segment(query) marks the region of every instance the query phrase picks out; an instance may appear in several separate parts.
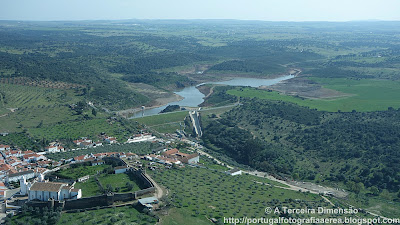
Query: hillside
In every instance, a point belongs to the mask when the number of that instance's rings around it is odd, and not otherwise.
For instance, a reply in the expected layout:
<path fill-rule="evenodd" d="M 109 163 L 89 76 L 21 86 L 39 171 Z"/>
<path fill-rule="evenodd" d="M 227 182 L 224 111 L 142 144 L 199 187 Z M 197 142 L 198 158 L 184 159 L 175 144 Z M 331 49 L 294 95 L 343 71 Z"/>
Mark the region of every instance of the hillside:
<path fill-rule="evenodd" d="M 241 107 L 237 107 L 216 119 L 204 129 L 204 141 L 212 148 L 233 158 L 240 163 L 249 165 L 257 169 L 301 180 L 310 180 L 325 183 L 340 183 L 345 184 L 353 191 L 359 191 L 359 185 L 367 189 L 376 188 L 380 190 L 386 189 L 395 193 L 399 191 L 400 171 L 397 165 L 400 161 L 399 149 L 400 145 L 400 126 L 398 122 L 400 115 L 400 111 L 392 108 L 386 111 L 366 112 L 333 113 L 318 111 L 285 102 L 247 99 Z M 354 182 L 357 186 L 351 186 Z"/>

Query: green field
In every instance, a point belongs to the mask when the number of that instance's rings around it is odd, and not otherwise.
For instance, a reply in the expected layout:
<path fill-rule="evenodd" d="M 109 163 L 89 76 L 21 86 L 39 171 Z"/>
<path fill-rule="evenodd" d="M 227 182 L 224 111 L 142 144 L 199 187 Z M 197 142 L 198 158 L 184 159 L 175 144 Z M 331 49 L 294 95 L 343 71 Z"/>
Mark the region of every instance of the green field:
<path fill-rule="evenodd" d="M 49 106 L 40 106 L 36 107 L 32 106 L 27 108 L 23 108 L 19 109 L 15 112 L 9 112 L 7 116 L 0 117 L 0 122 L 2 125 L 0 131 L 15 132 L 20 132 L 26 129 L 31 129 L 42 128 L 48 126 L 52 127 L 54 124 L 59 123 L 66 120 L 70 120 L 76 117 L 71 110 L 67 107 L 62 105 L 53 106 L 47 105 Z"/>
<path fill-rule="evenodd" d="M 323 206 L 330 207 L 317 195 L 292 191 L 271 186 L 267 184 L 269 180 L 262 178 L 256 178 L 250 175 L 230 176 L 222 172 L 199 168 L 185 167 L 187 168 L 177 169 L 149 171 L 154 179 L 169 190 L 169 200 L 175 208 L 170 215 L 162 217 L 163 224 L 186 224 L 190 221 L 202 220 L 197 223 L 212 224 L 206 218 L 216 218 L 220 221 L 224 217 L 260 217 L 265 216 L 264 210 L 267 206 L 271 207 L 278 206 L 289 206 L 294 208 Z M 259 181 L 263 180 L 265 184 L 256 183 L 255 180 Z"/>
<path fill-rule="evenodd" d="M 126 192 L 132 192 L 140 190 L 140 187 L 133 181 L 132 180 L 129 175 L 125 173 L 120 173 L 122 174 L 103 174 L 98 177 L 98 178 L 100 182 L 104 188 L 107 188 L 107 185 L 111 185 L 113 188 L 115 192 L 123 193 Z M 126 185 L 127 182 L 133 184 L 133 189 L 129 190 Z M 117 191 L 116 191 L 117 186 L 121 190 Z"/>
<path fill-rule="evenodd" d="M 7 115 L 0 117 L 0 131 L 15 132 L 20 132 L 25 128 L 40 127 L 56 123 L 74 118 L 73 112 L 68 108 L 68 104 L 75 103 L 83 99 L 82 97 L 77 95 L 73 90 L 64 90 L 49 88 L 0 83 L 0 115 Z M 15 112 L 11 112 L 10 108 L 15 110 Z"/>
<path fill-rule="evenodd" d="M 104 165 L 90 166 L 83 166 L 78 164 L 77 167 L 72 167 L 55 172 L 54 175 L 62 178 L 73 179 L 75 180 L 86 175 L 91 175 L 90 179 L 84 182 L 77 182 L 74 187 L 82 189 L 82 196 L 87 197 L 99 195 L 103 194 L 100 187 L 95 180 L 95 176 L 96 176 L 104 189 L 106 189 L 111 185 L 113 189 L 112 191 L 120 193 L 131 192 L 137 191 L 141 189 L 137 183 L 135 178 L 129 174 L 121 173 L 123 174 L 115 174 L 103 173 L 106 168 L 112 170 L 110 165 L 102 164 Z M 129 189 L 127 185 L 128 181 L 132 185 L 132 189 Z"/>
<path fill-rule="evenodd" d="M 64 139 L 77 139 L 83 137 L 96 138 L 101 132 L 105 132 L 108 135 L 117 137 L 118 141 L 122 142 L 127 141 L 123 138 L 132 134 L 125 129 L 120 123 L 117 122 L 109 123 L 106 118 L 98 118 L 100 119 L 95 119 L 64 123 L 56 124 L 47 127 L 33 128 L 29 129 L 29 134 L 33 137 L 39 139 L 46 138 L 51 140 Z"/>
<path fill-rule="evenodd" d="M 18 108 L 36 106 L 44 106 L 53 105 L 57 103 L 62 102 L 65 104 L 75 103 L 83 97 L 78 97 L 73 90 L 63 90 L 51 88 L 47 88 L 30 86 L 23 85 L 9 84 L 0 83 L 0 89 L 3 94 L 3 102 L 0 102 L 0 107 L 14 108 Z"/>
<path fill-rule="evenodd" d="M 184 121 L 185 117 L 189 115 L 187 111 L 178 111 L 180 112 L 175 112 L 163 114 L 160 114 L 152 116 L 145 116 L 147 117 L 133 119 L 133 120 L 145 125 L 152 129 L 156 130 L 157 132 L 164 133 L 174 133 L 177 129 L 181 128 L 180 127 L 179 123 Z"/>
<path fill-rule="evenodd" d="M 82 189 L 82 197 L 90 197 L 99 195 L 103 194 L 100 190 L 98 185 L 93 177 L 90 178 L 90 179 L 84 182 L 78 182 L 75 184 L 75 188 L 80 189 Z"/>
<path fill-rule="evenodd" d="M 60 225 L 73 225 L 80 224 L 84 225 L 103 224 L 116 224 L 120 225 L 125 224 L 136 224 L 140 225 L 155 224 L 157 220 L 153 217 L 149 216 L 138 211 L 130 206 L 125 206 L 123 207 L 109 208 L 90 211 L 79 212 L 75 213 L 63 213 L 60 219 L 57 224 Z"/>
<path fill-rule="evenodd" d="M 160 114 L 152 116 L 148 116 L 141 118 L 136 118 L 131 120 L 133 120 L 144 124 L 148 126 L 151 126 L 175 122 L 183 121 L 186 116 L 188 116 L 188 112 L 186 111 L 182 111 L 180 112 L 175 112 L 163 114 Z"/>
<path fill-rule="evenodd" d="M 191 214 L 190 210 L 189 209 L 181 208 L 173 208 L 168 212 L 168 216 L 163 218 L 161 225 L 184 225 L 188 224 L 203 225 L 209 225 L 214 224 L 210 221 L 206 219 L 208 218 L 203 217 L 187 216 Z"/>
<path fill-rule="evenodd" d="M 284 95 L 274 91 L 270 92 L 266 90 L 260 90 L 252 88 L 239 88 L 227 91 L 228 94 L 243 97 L 252 98 L 254 97 L 262 99 L 287 101 L 315 109 L 326 111 L 335 112 L 339 110 L 344 112 L 348 112 L 354 110 L 363 112 L 368 111 L 379 111 L 386 110 L 390 107 L 396 108 L 400 107 L 400 81 L 376 80 L 369 79 L 359 80 L 324 78 L 311 78 L 311 79 L 323 84 L 325 88 L 336 90 L 350 95 L 350 96 L 337 99 L 331 99 L 327 100 L 321 99 L 306 99 L 292 96 Z"/>

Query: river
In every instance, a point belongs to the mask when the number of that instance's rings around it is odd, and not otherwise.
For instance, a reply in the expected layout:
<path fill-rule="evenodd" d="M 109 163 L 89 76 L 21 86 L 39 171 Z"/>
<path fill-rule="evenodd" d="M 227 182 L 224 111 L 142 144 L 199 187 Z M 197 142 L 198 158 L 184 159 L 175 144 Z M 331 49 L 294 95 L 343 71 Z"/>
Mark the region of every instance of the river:
<path fill-rule="evenodd" d="M 273 85 L 282 81 L 290 79 L 294 77 L 294 75 L 288 75 L 272 79 L 247 78 L 243 78 L 239 77 L 231 79 L 231 80 L 215 82 L 210 82 L 204 83 L 194 86 L 187 87 L 182 90 L 175 93 L 183 97 L 183 99 L 175 102 L 171 102 L 166 105 L 160 107 L 147 109 L 144 110 L 144 115 L 147 116 L 152 115 L 156 115 L 164 109 L 169 105 L 178 105 L 182 107 L 195 107 L 201 104 L 204 100 L 205 95 L 200 92 L 196 87 L 205 84 L 216 84 L 234 86 L 248 86 L 252 87 L 269 86 Z M 130 119 L 142 117 L 142 112 L 137 111 Z"/>

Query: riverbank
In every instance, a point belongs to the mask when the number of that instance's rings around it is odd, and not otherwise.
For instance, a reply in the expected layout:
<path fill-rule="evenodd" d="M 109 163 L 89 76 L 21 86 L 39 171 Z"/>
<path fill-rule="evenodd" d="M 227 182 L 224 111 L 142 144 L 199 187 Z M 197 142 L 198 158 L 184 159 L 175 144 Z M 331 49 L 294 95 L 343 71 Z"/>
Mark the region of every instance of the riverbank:
<path fill-rule="evenodd" d="M 175 105 L 179 105 L 183 107 L 196 107 L 200 105 L 204 100 L 204 99 L 212 94 L 213 88 L 216 85 L 241 86 L 249 86 L 253 87 L 268 86 L 273 85 L 282 81 L 290 79 L 294 77 L 302 71 L 299 70 L 292 70 L 295 75 L 277 76 L 277 75 L 270 79 L 262 78 L 238 77 L 225 77 L 225 81 L 213 81 L 199 84 L 194 86 L 186 87 L 179 91 L 174 93 L 173 96 L 163 97 L 159 96 L 160 90 L 155 95 L 156 90 L 152 86 L 153 90 L 149 92 L 149 88 L 146 88 L 147 93 L 151 93 L 153 97 L 158 97 L 153 100 L 151 104 L 146 105 L 146 107 L 144 111 L 144 115 L 152 115 L 157 114 L 166 107 L 171 104 Z M 126 118 L 134 118 L 139 117 L 143 114 L 137 115 L 142 109 L 141 106 L 140 108 L 136 108 L 119 111 L 117 114 Z M 141 86 L 139 87 L 142 89 L 145 87 Z M 168 93 L 164 92 L 164 96 Z"/>
<path fill-rule="evenodd" d="M 168 103 L 180 101 L 184 99 L 183 97 L 174 93 L 170 96 L 162 98 L 158 98 L 153 100 L 149 103 L 145 105 L 145 109 L 151 109 L 158 108 L 163 106 L 168 105 Z M 136 108 L 132 108 L 124 110 L 117 111 L 116 114 L 125 118 L 129 118 L 132 115 L 141 111 L 143 109 L 140 107 Z"/>

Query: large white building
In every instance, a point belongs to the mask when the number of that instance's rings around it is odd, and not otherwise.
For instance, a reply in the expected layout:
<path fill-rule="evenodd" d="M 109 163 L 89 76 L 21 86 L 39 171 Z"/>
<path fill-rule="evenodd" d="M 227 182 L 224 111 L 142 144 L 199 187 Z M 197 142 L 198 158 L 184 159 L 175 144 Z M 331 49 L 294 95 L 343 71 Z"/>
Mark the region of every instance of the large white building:
<path fill-rule="evenodd" d="M 13 182 L 17 182 L 21 179 L 23 178 L 27 179 L 27 180 L 35 177 L 35 172 L 32 170 L 27 170 L 29 171 L 18 172 L 20 173 L 9 174 L 6 179 L 7 184 L 8 183 Z"/>
<path fill-rule="evenodd" d="M 69 186 L 69 185 L 65 183 L 43 182 L 36 182 L 31 186 L 29 191 L 28 192 L 28 198 L 30 201 L 33 200 L 46 201 L 50 199 L 51 198 L 55 200 L 74 199 L 78 199 L 82 197 L 81 189 L 76 189 L 72 186 Z"/>

